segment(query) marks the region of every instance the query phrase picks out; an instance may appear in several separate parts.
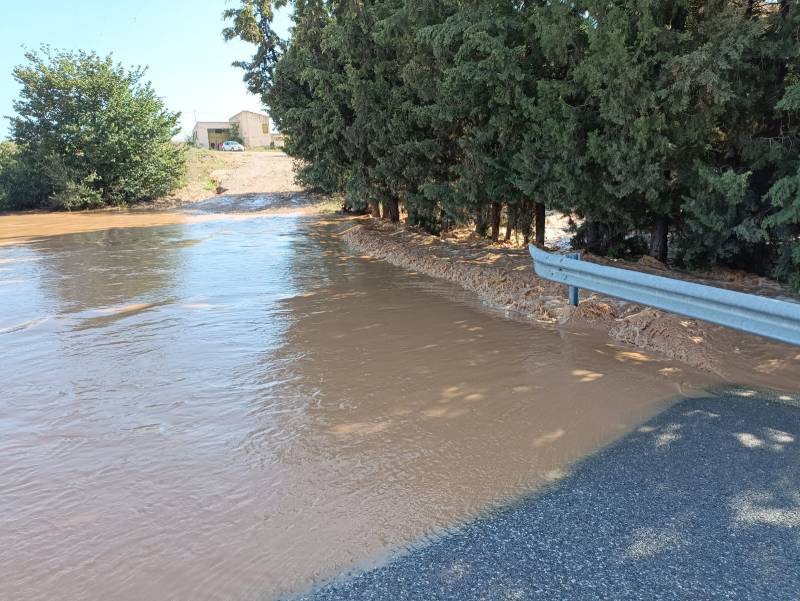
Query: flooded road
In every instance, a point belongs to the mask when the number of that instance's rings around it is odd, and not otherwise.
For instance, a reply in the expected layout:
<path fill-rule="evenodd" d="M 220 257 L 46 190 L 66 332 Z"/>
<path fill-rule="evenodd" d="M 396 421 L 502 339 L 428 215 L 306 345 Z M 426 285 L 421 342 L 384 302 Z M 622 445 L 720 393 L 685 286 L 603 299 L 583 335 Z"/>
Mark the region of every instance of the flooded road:
<path fill-rule="evenodd" d="M 369 565 L 543 483 L 564 477 L 570 462 L 621 436 L 706 380 L 680 366 L 583 334 L 560 332 L 504 319 L 453 287 L 349 253 L 335 235 L 343 222 L 308 216 L 252 214 L 189 218 L 77 228 L 59 235 L 57 227 L 0 245 L 0 362 L 3 384 L 0 404 L 0 598 L 23 601 L 93 599 L 237 600 L 268 599 L 301 591 L 348 568 Z"/>

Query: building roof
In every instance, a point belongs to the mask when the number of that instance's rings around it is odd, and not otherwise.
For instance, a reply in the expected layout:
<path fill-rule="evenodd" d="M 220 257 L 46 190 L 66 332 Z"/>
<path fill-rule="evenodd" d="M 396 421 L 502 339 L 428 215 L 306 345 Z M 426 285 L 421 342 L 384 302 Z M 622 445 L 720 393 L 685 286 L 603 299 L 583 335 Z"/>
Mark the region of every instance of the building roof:
<path fill-rule="evenodd" d="M 230 123 L 226 121 L 197 121 L 194 127 L 195 130 L 199 129 L 220 128 L 230 128 Z"/>
<path fill-rule="evenodd" d="M 262 117 L 266 119 L 269 119 L 269 115 L 262 113 L 254 111 L 246 110 L 244 110 L 237 113 L 230 118 L 230 122 L 234 120 L 241 115 L 245 113 L 254 114 L 260 117 Z"/>

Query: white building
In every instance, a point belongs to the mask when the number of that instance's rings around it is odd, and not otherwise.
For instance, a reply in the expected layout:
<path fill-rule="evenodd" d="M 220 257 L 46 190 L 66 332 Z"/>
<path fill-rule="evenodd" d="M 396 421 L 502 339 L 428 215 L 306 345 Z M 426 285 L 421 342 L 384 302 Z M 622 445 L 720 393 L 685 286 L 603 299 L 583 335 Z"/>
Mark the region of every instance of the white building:
<path fill-rule="evenodd" d="M 231 127 L 229 122 L 219 122 L 206 121 L 202 122 L 197 122 L 193 130 L 192 140 L 194 145 L 198 147 L 209 148 L 217 148 L 219 144 L 230 139 L 231 131 Z"/>
<path fill-rule="evenodd" d="M 273 147 L 282 147 L 284 143 L 284 136 L 278 132 L 268 115 L 251 111 L 241 111 L 225 122 L 213 121 L 197 122 L 193 130 L 192 140 L 195 146 L 207 148 L 218 149 L 223 142 L 233 139 L 233 133 L 234 123 L 238 128 L 239 137 L 246 148 Z"/>

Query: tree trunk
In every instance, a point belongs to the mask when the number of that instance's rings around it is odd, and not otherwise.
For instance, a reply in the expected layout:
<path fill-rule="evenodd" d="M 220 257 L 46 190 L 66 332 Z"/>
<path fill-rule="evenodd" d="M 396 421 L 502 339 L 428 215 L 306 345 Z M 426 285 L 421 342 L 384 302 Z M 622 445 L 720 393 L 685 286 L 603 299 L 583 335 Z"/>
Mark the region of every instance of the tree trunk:
<path fill-rule="evenodd" d="M 536 246 L 543 247 L 545 243 L 545 225 L 546 219 L 545 204 L 536 202 L 535 205 L 535 242 Z"/>
<path fill-rule="evenodd" d="M 770 270 L 770 266 L 775 260 L 770 251 L 770 246 L 765 242 L 761 241 L 754 244 L 752 250 L 747 255 L 745 262 L 745 270 L 764 276 L 768 274 Z"/>
<path fill-rule="evenodd" d="M 511 232 L 514 228 L 514 220 L 513 216 L 515 212 L 511 210 L 511 206 L 510 204 L 506 210 L 506 234 L 505 241 L 508 242 L 511 238 Z"/>
<path fill-rule="evenodd" d="M 653 237 L 651 244 L 650 255 L 665 264 L 668 256 L 668 244 L 669 222 L 668 217 L 664 216 L 659 216 L 656 221 Z"/>
<path fill-rule="evenodd" d="M 606 225 L 597 221 L 587 220 L 585 227 L 585 245 L 586 249 L 593 253 L 604 257 L 608 250 L 608 238 Z"/>
<path fill-rule="evenodd" d="M 418 219 L 416 210 L 413 204 L 406 203 L 407 219 L 407 224 L 413 226 L 418 225 Z"/>
<path fill-rule="evenodd" d="M 475 233 L 482 238 L 486 236 L 489 228 L 489 221 L 487 207 L 481 205 L 477 207 L 475 218 Z"/>
<path fill-rule="evenodd" d="M 383 217 L 393 223 L 399 222 L 399 202 L 397 198 L 393 196 L 390 196 L 383 200 Z"/>
<path fill-rule="evenodd" d="M 502 205 L 496 202 L 491 204 L 491 241 L 497 242 L 499 238 L 500 224 L 501 219 Z"/>
<path fill-rule="evenodd" d="M 373 202 L 369 204 L 370 213 L 372 217 L 380 219 L 381 215 L 380 206 L 378 202 Z"/>
<path fill-rule="evenodd" d="M 371 205 L 367 205 L 366 207 L 354 208 L 348 201 L 344 200 L 342 202 L 342 212 L 347 214 L 360 215 L 365 215 L 370 214 L 371 210 Z"/>

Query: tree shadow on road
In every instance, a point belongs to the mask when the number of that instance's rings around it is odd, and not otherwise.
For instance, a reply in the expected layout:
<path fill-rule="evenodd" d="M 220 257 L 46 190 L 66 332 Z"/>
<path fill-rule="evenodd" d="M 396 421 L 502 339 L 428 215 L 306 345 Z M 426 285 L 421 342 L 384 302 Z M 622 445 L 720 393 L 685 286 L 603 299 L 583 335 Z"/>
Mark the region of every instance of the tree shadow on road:
<path fill-rule="evenodd" d="M 609 448 L 575 465 L 571 474 L 552 487 L 493 514 L 485 516 L 428 545 L 405 554 L 381 568 L 332 583 L 310 595 L 309 599 L 477 600 L 534 599 L 742 599 L 797 600 L 800 596 L 800 410 L 793 395 L 783 395 L 784 402 L 769 401 L 763 394 L 740 390 L 681 402 Z"/>

